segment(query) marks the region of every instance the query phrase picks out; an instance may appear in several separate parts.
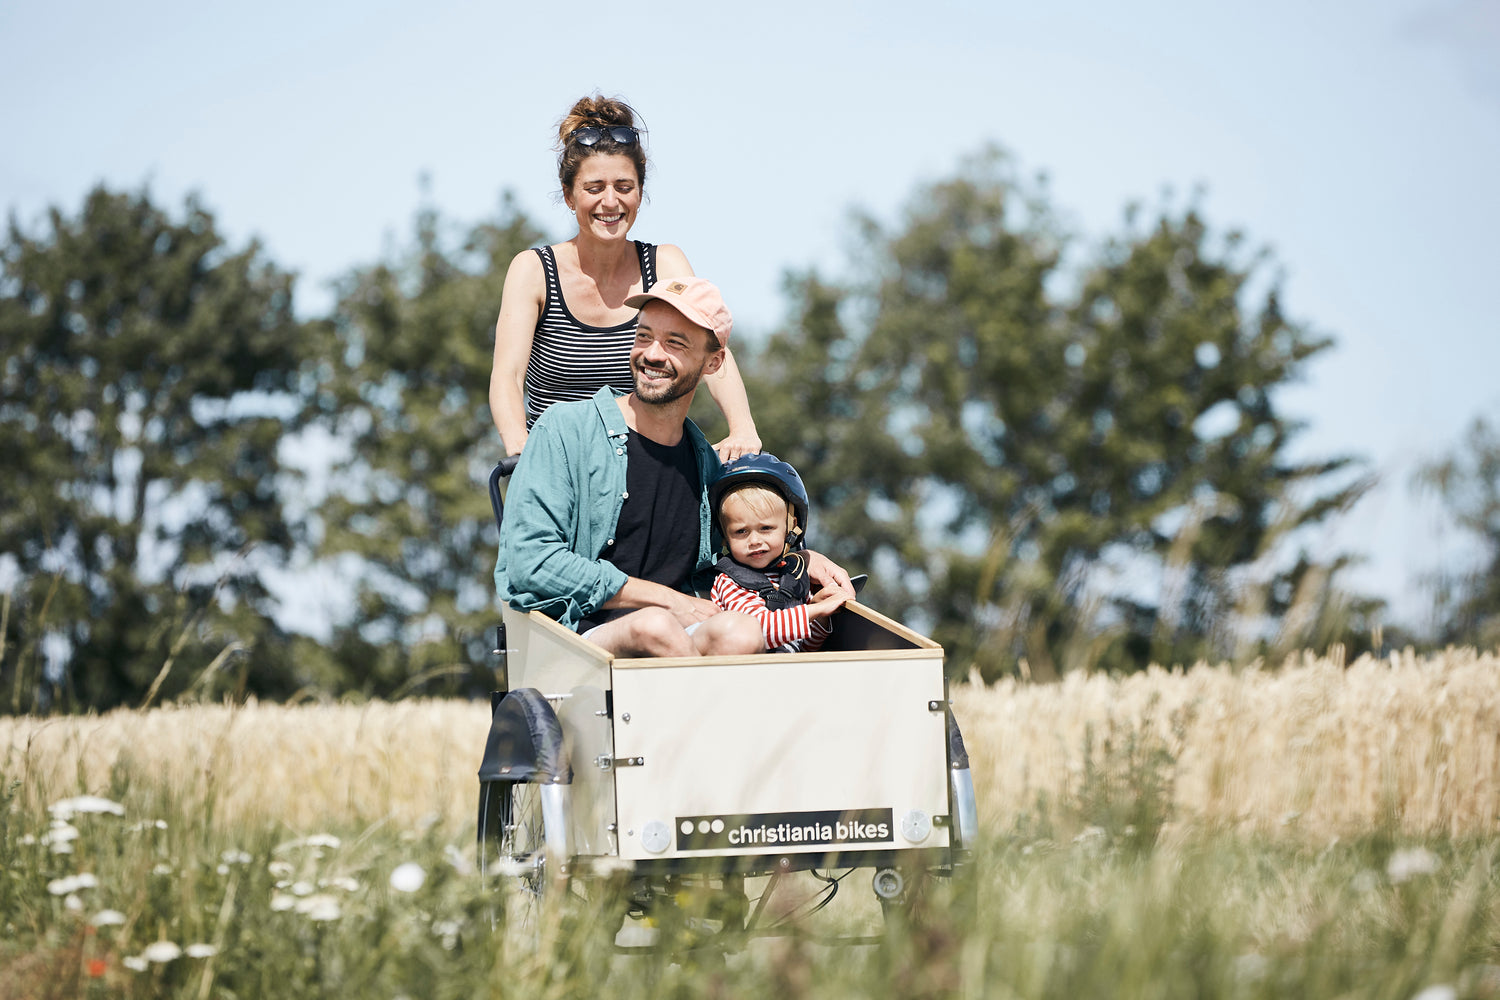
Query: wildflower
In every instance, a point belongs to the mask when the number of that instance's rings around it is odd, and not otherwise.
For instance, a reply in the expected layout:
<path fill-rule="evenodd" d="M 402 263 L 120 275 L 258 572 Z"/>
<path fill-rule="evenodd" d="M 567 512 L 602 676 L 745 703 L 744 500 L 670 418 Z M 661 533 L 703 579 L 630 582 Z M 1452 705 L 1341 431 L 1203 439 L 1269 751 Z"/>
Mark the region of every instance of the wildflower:
<path fill-rule="evenodd" d="M 418 864 L 414 862 L 407 862 L 395 867 L 390 876 L 390 885 L 398 891 L 408 893 L 415 892 L 421 888 L 425 882 L 426 876 L 425 870 Z"/>
<path fill-rule="evenodd" d="M 37 844 L 37 839 L 34 835 L 26 834 L 19 837 L 17 843 L 21 846 L 31 846 Z"/>
<path fill-rule="evenodd" d="M 174 874 L 174 869 L 169 865 L 165 863 L 159 863 L 152 868 L 152 875 L 167 876 Z"/>
<path fill-rule="evenodd" d="M 444 857 L 450 865 L 458 874 L 466 876 L 473 873 L 473 865 L 455 845 L 449 844 L 444 847 Z"/>
<path fill-rule="evenodd" d="M 1412 1000 L 1457 1000 L 1457 991 L 1453 986 L 1445 984 L 1436 984 L 1425 988 L 1414 995 Z"/>
<path fill-rule="evenodd" d="M 330 895 L 320 894 L 305 898 L 297 902 L 296 910 L 314 921 L 328 921 L 337 920 L 341 914 L 339 901 Z"/>
<path fill-rule="evenodd" d="M 122 958 L 122 963 L 125 967 L 134 971 L 141 972 L 146 971 L 149 966 L 148 960 L 143 956 L 126 956 Z"/>
<path fill-rule="evenodd" d="M 283 912 L 291 909 L 296 905 L 296 901 L 293 897 L 279 892 L 274 892 L 270 901 L 270 909 L 274 912 Z"/>
<path fill-rule="evenodd" d="M 217 953 L 217 947 L 211 944 L 205 943 L 194 943 L 188 945 L 185 950 L 187 957 L 195 959 L 203 959 L 211 957 Z"/>
<path fill-rule="evenodd" d="M 98 882 L 97 877 L 91 873 L 85 872 L 76 875 L 52 880 L 48 884 L 47 889 L 52 895 L 63 896 L 70 895 L 81 889 L 97 888 Z"/>
<path fill-rule="evenodd" d="M 291 886 L 291 891 L 293 895 L 303 897 L 311 895 L 314 891 L 314 887 L 311 883 L 304 880 L 297 882 Z"/>
<path fill-rule="evenodd" d="M 293 874 L 295 870 L 291 864 L 284 861 L 279 860 L 270 862 L 268 866 L 268 872 L 272 875 L 278 878 L 288 878 Z"/>
<path fill-rule="evenodd" d="M 225 851 L 221 855 L 221 861 L 227 864 L 238 864 L 242 865 L 251 863 L 253 859 L 251 855 L 244 851 L 236 849 L 230 849 Z"/>
<path fill-rule="evenodd" d="M 105 975 L 107 968 L 107 961 L 102 958 L 91 958 L 87 964 L 87 975 L 91 978 L 99 978 Z"/>
<path fill-rule="evenodd" d="M 1421 875 L 1427 875 L 1436 872 L 1440 864 L 1438 857 L 1430 851 L 1421 847 L 1397 850 L 1391 855 L 1387 865 L 1387 874 L 1392 883 L 1401 883 Z"/>
<path fill-rule="evenodd" d="M 120 804 L 98 796 L 85 795 L 59 801 L 48 808 L 50 813 L 58 819 L 66 821 L 78 814 L 110 814 L 118 816 L 124 816 L 124 807 Z"/>
<path fill-rule="evenodd" d="M 153 829 L 160 830 L 164 830 L 168 829 L 168 824 L 163 820 L 158 819 L 154 820 L 144 820 L 131 825 L 128 829 L 131 832 L 140 832 Z"/>
<path fill-rule="evenodd" d="M 452 950 L 456 947 L 461 925 L 456 919 L 447 921 L 437 921 L 432 924 L 432 930 L 440 939 L 445 950 Z"/>
<path fill-rule="evenodd" d="M 53 854 L 62 855 L 74 854 L 74 848 L 71 842 L 64 841 L 52 844 L 50 849 Z"/>
<path fill-rule="evenodd" d="M 356 892 L 360 889 L 360 885 L 358 881 L 351 877 L 345 876 L 340 876 L 318 882 L 321 887 L 334 888 L 341 889 L 348 892 Z"/>
<path fill-rule="evenodd" d="M 164 964 L 175 960 L 182 956 L 182 949 L 176 944 L 170 941 L 157 941 L 145 947 L 141 956 L 151 963 Z"/>
<path fill-rule="evenodd" d="M 52 845 L 55 853 L 71 853 L 71 849 L 67 851 L 57 851 L 57 844 L 68 844 L 80 836 L 79 830 L 65 820 L 57 819 L 52 821 L 48 831 L 42 837 L 40 842 L 44 845 Z"/>
<path fill-rule="evenodd" d="M 100 911 L 91 918 L 90 924 L 95 927 L 102 927 L 123 925 L 126 921 L 125 915 L 119 911 L 111 909 L 106 909 Z"/>
<path fill-rule="evenodd" d="M 77 913 L 82 911 L 84 907 L 80 898 L 75 894 L 69 894 L 64 901 L 64 907 L 67 911 Z"/>
<path fill-rule="evenodd" d="M 336 849 L 341 846 L 341 840 L 336 836 L 329 834 L 315 834 L 308 837 L 288 841 L 278 845 L 274 850 L 279 853 L 301 847 L 324 848 Z"/>

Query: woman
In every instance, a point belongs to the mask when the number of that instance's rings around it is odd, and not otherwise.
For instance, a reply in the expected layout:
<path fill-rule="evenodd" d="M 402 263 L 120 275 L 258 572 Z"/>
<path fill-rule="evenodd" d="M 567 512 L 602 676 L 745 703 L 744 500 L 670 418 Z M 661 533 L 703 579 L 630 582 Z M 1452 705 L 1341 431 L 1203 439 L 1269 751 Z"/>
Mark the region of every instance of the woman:
<path fill-rule="evenodd" d="M 628 392 L 633 387 L 628 357 L 635 333 L 636 311 L 624 302 L 664 278 L 692 276 L 693 271 L 679 247 L 635 242 L 627 237 L 642 202 L 647 163 L 632 109 L 625 102 L 595 95 L 579 100 L 559 125 L 559 178 L 565 203 L 575 214 L 579 232 L 565 243 L 524 251 L 513 258 L 506 276 L 496 334 L 490 390 L 490 411 L 508 454 L 520 453 L 534 419 L 553 402 L 587 398 L 607 383 Z M 719 371 L 704 380 L 728 422 L 728 435 L 714 447 L 724 461 L 760 451 L 760 442 L 748 405 L 745 389 L 732 355 L 727 354 Z"/>

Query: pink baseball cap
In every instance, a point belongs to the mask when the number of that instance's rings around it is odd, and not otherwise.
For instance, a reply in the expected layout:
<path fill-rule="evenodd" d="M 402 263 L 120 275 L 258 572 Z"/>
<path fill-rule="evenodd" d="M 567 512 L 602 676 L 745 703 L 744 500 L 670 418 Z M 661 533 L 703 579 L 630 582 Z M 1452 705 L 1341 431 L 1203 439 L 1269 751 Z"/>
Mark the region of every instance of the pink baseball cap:
<path fill-rule="evenodd" d="M 667 303 L 692 322 L 711 331 L 718 340 L 720 347 L 727 347 L 732 327 L 732 317 L 717 286 L 703 278 L 694 276 L 661 280 L 648 291 L 626 298 L 625 304 L 639 309 L 652 299 Z"/>

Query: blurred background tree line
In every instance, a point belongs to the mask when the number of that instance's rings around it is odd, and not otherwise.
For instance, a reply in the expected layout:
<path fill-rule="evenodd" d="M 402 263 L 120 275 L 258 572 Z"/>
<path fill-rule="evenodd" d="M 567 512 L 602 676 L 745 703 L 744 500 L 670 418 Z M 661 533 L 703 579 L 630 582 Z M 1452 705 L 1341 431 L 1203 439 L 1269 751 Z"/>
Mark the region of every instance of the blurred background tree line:
<path fill-rule="evenodd" d="M 256 245 L 229 247 L 196 199 L 174 214 L 138 194 L 95 190 L 74 217 L 55 208 L 35 233 L 11 220 L 0 254 L 0 712 L 140 705 L 187 694 L 276 697 L 479 693 L 488 690 L 494 532 L 483 481 L 502 451 L 486 408 L 493 326 L 508 260 L 546 238 L 507 198 L 495 219 L 464 228 L 420 212 L 409 246 L 343 277 L 330 316 L 294 316 L 291 279 Z M 1332 343 L 1281 313 L 1274 262 L 1233 233 L 1215 234 L 1193 207 L 1128 211 L 1122 231 L 1076 261 L 1041 182 L 1022 182 L 1002 155 L 988 151 L 912 197 L 896 227 L 856 217 L 849 283 L 811 271 L 786 276 L 787 319 L 769 338 L 736 342 L 765 447 L 798 466 L 812 494 L 814 545 L 873 578 L 867 601 L 940 639 L 956 675 L 1054 677 L 1063 671 L 1262 658 L 1342 642 L 1350 655 L 1395 640 L 1377 600 L 1343 592 L 1337 577 L 1351 557 L 1314 560 L 1300 543 L 1359 497 L 1372 481 L 1351 456 L 1296 462 L 1288 446 L 1301 428 L 1277 409 L 1276 394 Z M 1432 581 L 1437 617 L 1430 643 L 1500 641 L 1500 437 L 1482 420 L 1453 454 L 1422 469 L 1416 485 L 1437 492 L 1486 553 L 1482 566 Z M 315 566 L 348 591 L 347 610 L 315 637 L 283 628 L 271 581 Z M 711 434 L 718 415 L 700 399 L 694 414 Z"/>

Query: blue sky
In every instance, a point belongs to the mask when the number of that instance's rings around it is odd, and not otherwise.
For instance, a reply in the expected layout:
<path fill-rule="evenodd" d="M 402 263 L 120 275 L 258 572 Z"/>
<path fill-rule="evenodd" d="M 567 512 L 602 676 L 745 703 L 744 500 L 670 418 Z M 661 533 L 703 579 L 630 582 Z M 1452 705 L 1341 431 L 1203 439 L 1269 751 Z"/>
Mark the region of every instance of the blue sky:
<path fill-rule="evenodd" d="M 851 207 L 893 221 L 917 185 L 954 174 L 962 158 L 993 142 L 1008 149 L 1025 173 L 1046 172 L 1053 202 L 1084 247 L 1121 229 L 1125 205 L 1191 197 L 1218 230 L 1239 229 L 1277 255 L 1289 314 L 1338 341 L 1282 403 L 1309 424 L 1299 455 L 1362 454 L 1383 484 L 1317 545 L 1326 554 L 1352 548 L 1370 559 L 1349 581 L 1393 599 L 1398 615 L 1414 621 L 1424 607 L 1411 582 L 1465 549 L 1433 504 L 1413 501 L 1405 484 L 1414 463 L 1453 445 L 1476 415 L 1500 418 L 1500 328 L 1490 302 L 1500 267 L 1500 1 L 1385 0 L 1217 5 L 1174 0 L 1017 4 L 1005 2 L 688 4 L 550 13 L 554 5 L 427 2 L 223 5 L 149 0 L 132 5 L 65 0 L 0 6 L 0 57 L 13 97 L 0 105 L 0 200 L 26 226 L 52 204 L 74 213 L 92 184 L 149 189 L 173 208 L 196 190 L 235 242 L 258 236 L 277 264 L 300 272 L 300 308 L 325 309 L 329 279 L 405 240 L 427 175 L 432 204 L 465 223 L 493 215 L 505 189 L 555 238 L 570 235 L 569 216 L 553 196 L 552 125 L 574 98 L 593 90 L 624 96 L 646 116 L 654 167 L 636 236 L 681 245 L 698 271 L 722 284 L 744 336 L 769 331 L 781 318 L 780 274 L 787 268 L 845 269 Z"/>

